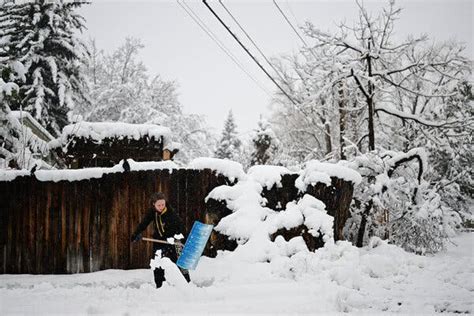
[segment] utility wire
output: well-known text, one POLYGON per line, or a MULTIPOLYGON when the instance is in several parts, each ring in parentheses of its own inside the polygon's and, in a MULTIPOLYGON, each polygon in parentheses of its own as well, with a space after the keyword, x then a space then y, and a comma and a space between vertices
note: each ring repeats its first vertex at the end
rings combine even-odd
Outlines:
MULTIPOLYGON (((304 39, 299 33, 282 10, 277 3, 276 0, 273 0, 274 5, 276 6, 279 11, 286 21, 290 26, 294 32, 299 38, 303 43, 305 48, 311 53, 316 60, 318 59, 318 58, 311 48, 309 46, 304 39)), ((288 1, 287 3, 288 7, 293 15, 293 16, 297 22, 297 20, 296 17, 289 6, 288 1)))
POLYGON ((280 78, 283 82, 287 82, 286 81, 280 73, 270 61, 258 46, 237 20, 230 11, 223 3, 221 0, 218 1, 221 5, 233 20, 239 27, 249 40, 254 46, 265 60, 272 68, 275 72, 280 78))
POLYGON ((202 1, 205 5, 218 20, 224 27, 232 36, 259 67, 268 77, 291 102, 295 105, 297 105, 297 102, 293 100, 293 99, 275 80, 250 52, 242 43, 238 38, 223 21, 217 14, 209 5, 206 0, 202 0, 202 1))
POLYGON ((183 4, 188 8, 188 10, 177 0, 177 1, 181 6, 190 16, 201 28, 229 57, 261 90, 271 97, 271 93, 253 76, 251 75, 239 61, 232 53, 219 39, 216 34, 212 32, 206 24, 202 21, 197 13, 183 0, 183 4))
POLYGON ((177 0, 177 2, 180 6, 191 18, 216 44, 252 81, 263 91, 269 96, 271 97, 271 93, 255 78, 249 73, 231 52, 225 46, 218 38, 206 25, 192 9, 191 7, 187 5, 183 0, 181 4, 181 1, 177 0))
POLYGON ((298 20, 292 9, 288 0, 286 0, 286 3, 288 10, 291 14, 294 19, 294 20, 298 26, 299 23, 298 20))
POLYGON ((307 48, 308 46, 308 45, 305 40, 304 40, 296 29, 288 18, 279 6, 275 0, 273 0, 273 2, 276 7, 279 11, 286 21, 288 23, 295 33, 300 39, 307 48))

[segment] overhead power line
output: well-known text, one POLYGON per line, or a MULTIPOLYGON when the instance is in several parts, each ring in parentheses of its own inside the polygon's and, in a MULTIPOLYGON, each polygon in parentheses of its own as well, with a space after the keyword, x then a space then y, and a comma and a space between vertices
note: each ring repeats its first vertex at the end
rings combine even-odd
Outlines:
POLYGON ((221 5, 233 20, 239 27, 249 40, 254 46, 265 60, 272 68, 284 83, 286 81, 280 73, 270 61, 259 47, 255 42, 245 30, 230 11, 223 3, 221 0, 218 1, 221 5))
MULTIPOLYGON (((277 3, 276 0, 273 0, 273 2, 276 7, 286 21, 290 26, 294 32, 299 38, 302 42, 305 48, 312 54, 315 59, 319 59, 318 58, 316 55, 296 29, 283 11, 277 3)), ((292 12, 292 11, 288 3, 288 7, 295 18, 296 21, 296 18, 292 12)))
POLYGON ((180 6, 188 15, 211 39, 239 68, 263 91, 269 96, 271 97, 271 93, 255 78, 248 72, 238 60, 230 51, 219 39, 206 25, 199 17, 194 10, 183 1, 181 2, 177 0, 177 2, 180 6))
POLYGON ((299 24, 298 20, 290 5, 288 0, 286 0, 286 4, 289 12, 290 12, 293 17, 293 18, 297 25, 299 24))
POLYGON ((210 6, 207 2, 206 0, 202 0, 202 1, 209 10, 231 35, 239 44, 252 59, 267 76, 278 88, 294 105, 297 105, 297 102, 293 100, 293 99, 275 80, 268 72, 259 62, 252 54, 247 48, 230 29, 217 14, 210 6))
POLYGON ((308 45, 304 39, 299 33, 285 14, 277 3, 276 0, 273 0, 273 2, 276 7, 279 11, 286 21, 290 26, 294 32, 296 34, 306 47, 308 47, 308 45))

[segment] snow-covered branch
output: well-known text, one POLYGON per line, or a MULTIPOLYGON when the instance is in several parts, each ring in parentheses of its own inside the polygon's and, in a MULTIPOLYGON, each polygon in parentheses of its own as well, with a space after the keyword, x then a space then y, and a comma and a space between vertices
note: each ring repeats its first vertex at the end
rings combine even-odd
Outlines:
POLYGON ((386 105, 380 104, 376 106, 375 111, 378 112, 383 112, 394 116, 399 118, 403 120, 411 120, 423 125, 430 127, 451 127, 461 122, 457 121, 453 121, 440 123, 438 122, 433 122, 422 118, 417 115, 412 115, 414 114, 407 113, 391 108, 386 105))

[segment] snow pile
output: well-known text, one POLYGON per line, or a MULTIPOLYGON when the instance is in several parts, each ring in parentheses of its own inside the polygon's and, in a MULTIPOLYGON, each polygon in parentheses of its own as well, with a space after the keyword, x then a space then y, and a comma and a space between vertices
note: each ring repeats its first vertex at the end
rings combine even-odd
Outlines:
MULTIPOLYGON (((313 236, 317 237, 321 235, 324 242, 333 242, 333 218, 326 213, 324 204, 312 196, 306 195, 299 201, 288 203, 285 210, 278 212, 264 206, 266 201, 261 195, 263 188, 261 183, 250 177, 232 186, 220 186, 211 191, 207 198, 219 201, 225 201, 226 205, 233 213, 221 219, 215 230, 231 239, 237 240, 239 246, 233 251, 233 255, 247 262, 265 262, 278 261, 281 256, 286 257, 301 251, 307 252, 308 250, 304 241, 301 237, 294 238, 287 242, 282 238, 277 238, 272 242, 271 236, 281 229, 290 229, 305 225, 313 236)), ((259 173, 255 171, 254 175, 259 173)))
POLYGON ((239 180, 245 178, 245 173, 241 164, 237 162, 225 159, 211 158, 204 157, 200 157, 193 160, 188 164, 188 169, 193 169, 197 170, 210 169, 216 171, 217 174, 221 174, 226 177, 230 179, 230 181, 239 180))
MULTIPOLYGON (((314 253, 299 251, 294 255, 269 262, 249 262, 241 260, 231 252, 223 252, 215 259, 202 257, 196 271, 191 271, 192 282, 181 289, 176 269, 176 279, 170 274, 166 277, 170 279, 158 291, 153 284, 153 274, 149 269, 131 270, 109 270, 98 272, 67 275, 0 275, 0 315, 24 314, 47 315, 55 314, 68 315, 72 314, 143 315, 170 314, 189 314, 198 315, 240 313, 247 314, 287 315, 291 314, 328 315, 344 313, 367 315, 399 314, 404 315, 469 314, 474 312, 472 293, 474 289, 474 265, 472 253, 474 234, 466 233, 455 238, 447 251, 430 257, 418 256, 375 238, 368 247, 358 249, 346 242, 328 244, 314 253)), ((286 251, 297 251, 299 242, 287 243, 286 251)), ((168 272, 166 261, 159 264, 168 272)))
POLYGON ((160 268, 164 269, 166 282, 168 285, 176 287, 181 290, 185 290, 188 284, 178 267, 168 258, 161 255, 161 250, 157 250, 155 254, 155 258, 150 260, 150 267, 153 271, 156 268, 160 268))
POLYGON ((282 187, 281 180, 282 176, 286 174, 292 173, 286 168, 281 166, 259 165, 255 165, 248 169, 247 174, 249 177, 258 182, 264 187, 271 189, 275 184, 277 188, 278 187, 282 187))
MULTIPOLYGON (((379 314, 383 312, 409 314, 433 314, 438 312, 459 313, 471 313, 474 309, 471 292, 474 285, 474 274, 472 253, 460 253, 458 259, 442 256, 433 258, 418 256, 404 251, 375 237, 367 248, 357 248, 346 242, 329 243, 314 253, 297 248, 303 244, 301 240, 294 239, 287 243, 288 256, 279 256, 268 262, 251 262, 242 259, 238 252, 222 252, 216 259, 202 258, 197 269, 192 275, 193 282, 199 286, 205 286, 209 288, 224 288, 230 284, 237 286, 241 284, 267 284, 268 295, 277 291, 278 284, 287 280, 288 284, 298 284, 296 293, 287 287, 286 299, 291 300, 306 297, 304 305, 294 309, 290 312, 323 313, 343 312, 379 314)), ((274 301, 278 306, 287 306, 285 303, 274 301)), ((465 239, 463 247, 470 247, 469 242, 465 239)), ((276 242, 285 243, 283 238, 277 238, 276 242)), ((467 236, 472 243, 473 236, 467 236)))
POLYGON ((333 224, 334 218, 326 213, 324 203, 310 195, 305 195, 297 204, 304 218, 304 225, 309 229, 309 233, 316 237, 322 235, 325 243, 331 242, 334 238, 333 233, 333 224))
POLYGON ((361 175, 356 171, 347 167, 346 167, 341 164, 324 163, 314 160, 310 160, 312 161, 307 162, 305 167, 296 181, 295 185, 301 192, 305 192, 308 185, 315 185, 318 183, 323 183, 330 187, 331 184, 331 177, 339 178, 357 185, 362 181, 361 175))
POLYGON ((235 212, 223 218, 215 228, 219 232, 237 240, 248 240, 254 233, 258 233, 259 224, 273 211, 262 206, 265 202, 261 194, 263 188, 260 184, 250 179, 240 181, 233 186, 219 186, 212 190, 206 198, 206 201, 211 198, 217 201, 225 201, 228 208, 235 212))

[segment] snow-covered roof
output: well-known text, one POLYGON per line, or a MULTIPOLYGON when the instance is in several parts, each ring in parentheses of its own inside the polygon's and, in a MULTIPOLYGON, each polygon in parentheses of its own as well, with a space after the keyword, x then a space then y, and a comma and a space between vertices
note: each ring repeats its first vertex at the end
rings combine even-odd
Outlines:
POLYGON ((44 127, 27 112, 25 111, 11 111, 10 113, 10 117, 17 120, 20 124, 25 126, 29 128, 36 135, 43 140, 48 142, 54 139, 55 139, 44 127))
POLYGON ((100 143, 106 139, 124 139, 124 138, 136 140, 153 138, 158 141, 163 136, 163 149, 169 149, 171 152, 178 151, 182 144, 171 141, 171 130, 167 127, 154 124, 137 124, 118 122, 92 122, 82 121, 77 123, 71 124, 64 127, 60 137, 54 140, 49 143, 50 148, 55 148, 60 147, 69 143, 71 139, 76 139, 80 138, 89 139, 96 143, 100 143))
POLYGON ((79 137, 88 138, 93 140, 99 142, 107 138, 128 138, 137 140, 147 136, 156 138, 157 139, 161 137, 168 137, 172 134, 169 128, 153 124, 135 124, 119 122, 89 122, 84 121, 68 125, 63 128, 62 137, 79 137))

